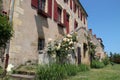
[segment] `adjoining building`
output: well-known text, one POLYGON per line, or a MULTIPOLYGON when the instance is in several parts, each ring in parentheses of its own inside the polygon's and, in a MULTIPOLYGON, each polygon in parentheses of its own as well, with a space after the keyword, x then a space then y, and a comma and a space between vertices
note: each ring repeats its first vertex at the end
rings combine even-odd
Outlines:
MULTIPOLYGON (((27 61, 31 61, 34 63, 46 63, 50 61, 47 58, 45 50, 49 39, 55 40, 59 40, 63 38, 64 36, 73 32, 77 32, 78 36, 78 42, 76 46, 76 60, 77 64, 83 63, 90 64, 89 54, 88 51, 87 47, 88 43, 86 36, 88 36, 89 32, 88 33, 87 19, 88 15, 87 13, 81 4, 79 0, 3 0, 3 10, 7 12, 9 16, 13 23, 14 35, 12 39, 10 40, 9 53, 9 63, 13 64, 13 65, 17 66, 21 64, 25 64, 27 61)), ((98 44, 102 43, 96 38, 93 39, 96 45, 98 42, 98 44)), ((99 48, 95 50, 99 52, 99 48)), ((101 49, 102 52, 99 53, 104 53, 104 49, 103 52, 101 49)), ((100 45, 99 45, 100 47, 102 46, 100 45)))

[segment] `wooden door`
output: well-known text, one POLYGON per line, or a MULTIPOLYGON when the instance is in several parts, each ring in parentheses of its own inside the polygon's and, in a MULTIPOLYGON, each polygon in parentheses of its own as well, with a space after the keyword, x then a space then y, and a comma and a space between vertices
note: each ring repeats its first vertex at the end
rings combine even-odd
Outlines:
POLYGON ((77 50, 78 62, 78 64, 81 64, 81 48, 79 47, 78 46, 77 50))

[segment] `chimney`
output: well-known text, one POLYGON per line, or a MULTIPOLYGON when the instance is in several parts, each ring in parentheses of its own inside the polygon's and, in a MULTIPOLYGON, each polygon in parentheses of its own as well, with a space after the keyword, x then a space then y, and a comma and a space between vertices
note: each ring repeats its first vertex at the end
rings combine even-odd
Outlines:
POLYGON ((89 31, 92 35, 92 29, 89 29, 89 31))
POLYGON ((96 38, 96 34, 94 34, 95 39, 96 38))

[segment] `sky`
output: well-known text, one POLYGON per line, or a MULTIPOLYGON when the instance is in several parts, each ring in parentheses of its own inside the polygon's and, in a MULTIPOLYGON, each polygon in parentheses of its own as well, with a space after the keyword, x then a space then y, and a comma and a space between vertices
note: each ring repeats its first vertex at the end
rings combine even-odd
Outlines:
POLYGON ((93 34, 95 34, 98 36, 96 37, 101 37, 103 41, 103 43, 105 46, 105 50, 109 55, 109 52, 118 53, 120 53, 120 0, 80 0, 81 3, 85 9, 88 14, 88 28, 92 28, 93 32, 93 34))

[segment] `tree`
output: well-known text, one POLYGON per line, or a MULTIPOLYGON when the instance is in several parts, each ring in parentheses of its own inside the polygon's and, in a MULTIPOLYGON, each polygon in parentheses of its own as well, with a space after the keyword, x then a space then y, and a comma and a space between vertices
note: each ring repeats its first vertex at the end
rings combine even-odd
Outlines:
POLYGON ((0 14, 0 47, 6 47, 6 43, 10 40, 13 35, 13 31, 12 26, 9 22, 8 17, 4 15, 0 14))

